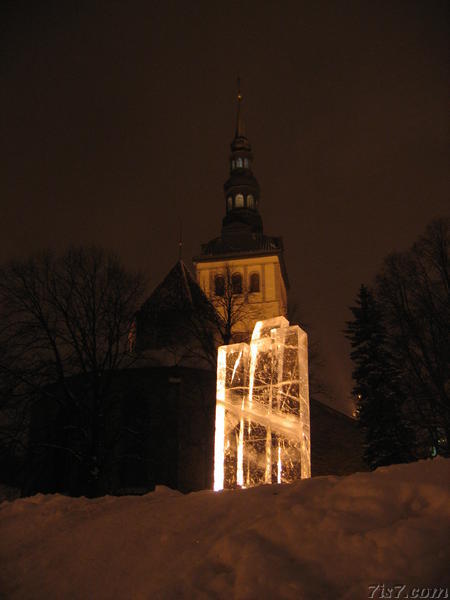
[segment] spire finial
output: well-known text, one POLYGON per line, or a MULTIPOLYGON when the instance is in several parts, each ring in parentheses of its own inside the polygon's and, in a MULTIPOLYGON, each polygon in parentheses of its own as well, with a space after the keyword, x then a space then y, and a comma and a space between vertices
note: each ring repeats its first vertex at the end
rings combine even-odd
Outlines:
POLYGON ((239 75, 237 78, 237 112, 236 127, 236 131, 235 136, 240 137, 245 135, 244 130, 243 122, 241 116, 240 106, 243 99, 243 96, 241 92, 241 80, 239 75))

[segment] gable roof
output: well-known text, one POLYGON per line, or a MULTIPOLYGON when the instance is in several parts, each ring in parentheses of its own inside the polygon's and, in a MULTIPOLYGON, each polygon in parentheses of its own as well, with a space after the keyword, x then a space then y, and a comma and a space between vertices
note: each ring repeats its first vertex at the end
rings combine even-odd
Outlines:
POLYGON ((195 280, 182 260, 179 260, 169 272, 161 283, 157 286, 149 297, 141 307, 140 312, 148 312, 155 309, 162 310, 180 310, 204 308, 210 305, 208 298, 195 280))
POLYGON ((162 347, 168 340, 176 340, 181 334, 187 319, 193 316, 206 319, 212 319, 215 312, 212 305, 182 260, 179 260, 140 308, 136 316, 137 332, 137 347, 162 347))

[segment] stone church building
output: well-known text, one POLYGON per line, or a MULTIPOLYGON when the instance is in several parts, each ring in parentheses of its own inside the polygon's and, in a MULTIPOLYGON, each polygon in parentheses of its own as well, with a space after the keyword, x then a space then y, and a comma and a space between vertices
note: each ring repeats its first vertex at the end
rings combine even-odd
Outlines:
MULTIPOLYGON (((251 145, 245 134, 241 110, 242 96, 238 93, 236 127, 230 155, 230 175, 224 185, 224 215, 220 235, 201 246, 201 252, 193 258, 195 276, 180 259, 151 294, 136 315, 132 341, 137 360, 135 367, 116 373, 114 410, 104 418, 108 421, 107 436, 119 440, 111 452, 110 466, 98 494, 146 493, 157 485, 165 485, 186 492, 212 488, 214 446, 216 379, 215 366, 218 346, 225 343, 248 340, 256 321, 287 314, 287 292, 289 285, 281 238, 264 233, 260 209, 260 189, 252 169, 253 157, 251 145)), ((60 433, 67 428, 54 402, 47 409, 31 417, 30 436, 36 447, 46 447, 42 453, 30 456, 24 494, 55 491, 79 496, 83 488, 76 464, 67 452, 58 452, 57 447, 71 445, 60 433)), ((366 469, 362 460, 362 438, 354 420, 322 403, 315 397, 315 390, 310 388, 311 446, 311 476, 334 474, 342 475, 366 469)), ((83 386, 83 380, 74 380, 70 385, 83 386)))
MULTIPOLYGON (((137 348, 144 352, 159 353, 159 364, 168 368, 202 366, 197 372, 197 380, 207 381, 208 390, 202 398, 206 403, 203 413, 205 419, 200 425, 197 420, 194 428, 203 440, 208 458, 202 462, 206 469, 202 479, 210 488, 212 482, 214 431, 215 379, 208 379, 212 368, 183 350, 192 327, 184 328, 182 322, 192 322, 192 315, 204 312, 207 300, 212 304, 224 322, 231 321, 229 335, 216 336, 213 351, 215 359, 216 347, 222 343, 248 341, 256 321, 287 314, 287 293, 289 282, 283 255, 282 238, 268 235, 264 232, 260 210, 260 188, 252 169, 253 157, 251 145, 245 133, 242 115, 242 95, 238 92, 236 126, 229 159, 230 174, 224 185, 224 214, 220 235, 201 245, 201 252, 193 258, 195 279, 182 261, 177 263, 162 283, 156 289, 141 309, 137 321, 137 348), (158 323, 170 323, 173 328, 169 338, 179 340, 177 362, 170 362, 166 347, 158 348, 158 344, 142 343, 147 331, 158 331, 158 323)), ((362 459, 362 439, 355 420, 320 402, 315 396, 314 389, 310 389, 312 475, 345 474, 366 469, 362 459)), ((183 489, 200 489, 194 484, 183 489)))

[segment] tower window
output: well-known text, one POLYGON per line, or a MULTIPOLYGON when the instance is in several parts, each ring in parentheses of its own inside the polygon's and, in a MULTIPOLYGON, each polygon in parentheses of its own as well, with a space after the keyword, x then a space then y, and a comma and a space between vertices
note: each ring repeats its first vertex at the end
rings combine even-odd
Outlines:
POLYGON ((225 282, 224 277, 220 275, 216 275, 214 281, 215 295, 218 296, 224 296, 225 290, 225 282))
POLYGON ((247 197, 247 207, 250 208, 254 208, 254 199, 253 195, 249 194, 247 197))
POLYGON ((240 273, 234 273, 231 280, 232 286, 232 290, 233 294, 241 294, 242 292, 242 277, 240 273))
POLYGON ((252 273, 250 276, 250 282, 249 291, 252 293, 261 291, 260 290, 260 278, 258 273, 252 273))
POLYGON ((248 158, 244 158, 244 168, 249 168, 249 162, 248 158))
POLYGON ((228 210, 231 210, 232 208, 232 198, 230 195, 227 199, 227 206, 228 210))
POLYGON ((236 167, 238 168, 242 168, 243 166, 243 162, 241 157, 239 157, 238 159, 237 157, 236 163, 236 167))
POLYGON ((233 161, 232 159, 231 164, 232 169, 234 169, 236 164, 234 160, 233 161))
POLYGON ((239 208, 244 206, 244 198, 242 194, 237 194, 235 198, 235 206, 239 208))

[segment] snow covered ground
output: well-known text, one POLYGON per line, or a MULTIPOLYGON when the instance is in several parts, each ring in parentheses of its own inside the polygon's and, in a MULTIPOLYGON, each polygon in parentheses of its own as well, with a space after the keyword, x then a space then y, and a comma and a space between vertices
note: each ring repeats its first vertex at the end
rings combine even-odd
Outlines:
POLYGON ((450 460, 439 459, 406 465, 399 465, 344 477, 322 477, 291 484, 217 493, 206 491, 183 496, 164 487, 143 497, 109 497, 93 500, 68 498, 59 495, 37 496, 0 504, 0 597, 27 599, 144 599, 211 598, 270 599, 287 598, 315 600, 379 598, 382 590, 374 592, 370 585, 405 585, 401 598, 416 588, 448 587, 450 503, 450 460))

